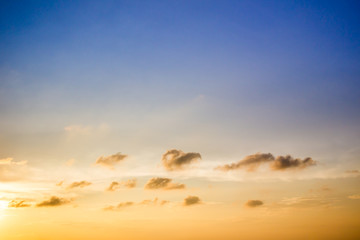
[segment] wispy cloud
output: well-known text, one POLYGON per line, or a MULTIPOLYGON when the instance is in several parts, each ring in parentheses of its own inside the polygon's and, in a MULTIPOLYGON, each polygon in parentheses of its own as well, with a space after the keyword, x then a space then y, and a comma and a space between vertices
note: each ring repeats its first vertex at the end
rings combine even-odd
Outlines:
POLYGON ((27 161, 16 161, 15 162, 13 158, 2 158, 4 159, 0 159, 0 181, 14 181, 19 180, 24 178, 27 168, 26 169, 27 163, 27 161))
POLYGON ((236 163, 227 164, 216 168, 218 170, 228 171, 237 169, 244 168, 248 171, 253 171, 257 169, 261 164, 269 162, 274 161, 274 156, 270 153, 257 153, 255 154, 246 156, 245 158, 240 161, 236 163))
POLYGON ((77 187, 82 188, 83 188, 92 184, 91 182, 85 181, 82 181, 78 182, 74 182, 70 184, 67 188, 68 189, 79 188, 77 187))
POLYGON ((310 166, 316 165, 316 163, 313 159, 309 157, 302 160, 298 158, 294 158, 290 155, 274 157, 271 153, 257 153, 252 155, 247 156, 243 159, 238 162, 219 166, 214 169, 218 170, 227 171, 239 169, 244 168, 248 171, 255 171, 260 165, 268 163, 270 164, 270 169, 274 171, 293 169, 302 169, 306 168, 310 166))
POLYGON ((159 205, 161 206, 166 204, 170 202, 169 201, 163 200, 160 201, 158 198, 153 199, 155 200, 144 200, 138 204, 143 205, 159 205))
POLYGON ((25 201, 23 200, 13 200, 9 202, 8 207, 13 208, 20 208, 25 207, 29 207, 32 205, 25 203, 25 201))
POLYGON ((141 201, 137 203, 132 201, 122 202, 117 205, 113 205, 107 206, 102 210, 111 211, 116 211, 132 206, 162 206, 168 203, 169 203, 169 201, 163 200, 159 200, 158 198, 154 198, 153 200, 148 199, 141 201))
POLYGON ((360 194, 356 194, 348 196, 349 199, 356 200, 360 199, 360 194))
POLYGON ((114 169, 114 166, 129 156, 119 153, 108 156, 104 157, 105 156, 101 156, 96 160, 95 164, 97 165, 99 165, 112 169, 114 169))
POLYGON ((146 183, 145 188, 146 189, 152 189, 150 190, 156 189, 171 190, 180 189, 184 189, 186 185, 177 183, 172 183, 172 179, 166 178, 154 177, 156 178, 152 178, 146 183))
POLYGON ((134 202, 130 202, 131 201, 127 202, 123 202, 118 204, 119 205, 113 206, 108 206, 104 208, 103 209, 103 210, 110 211, 118 210, 134 205, 134 202))
POLYGON ((177 170, 182 170, 186 166, 201 159, 201 155, 198 153, 193 152, 185 153, 180 150, 172 149, 173 150, 168 150, 162 157, 162 163, 165 168, 170 171, 177 170))

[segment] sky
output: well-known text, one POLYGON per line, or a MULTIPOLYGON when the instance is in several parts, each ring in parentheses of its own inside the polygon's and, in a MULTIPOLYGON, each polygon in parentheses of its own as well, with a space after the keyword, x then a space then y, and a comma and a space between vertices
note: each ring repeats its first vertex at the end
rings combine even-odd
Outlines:
POLYGON ((323 239, 360 239, 360 65, 360 5, 358 1, 154 1, 105 1, 0 1, 0 238, 5 240, 82 239, 207 239, 323 239))

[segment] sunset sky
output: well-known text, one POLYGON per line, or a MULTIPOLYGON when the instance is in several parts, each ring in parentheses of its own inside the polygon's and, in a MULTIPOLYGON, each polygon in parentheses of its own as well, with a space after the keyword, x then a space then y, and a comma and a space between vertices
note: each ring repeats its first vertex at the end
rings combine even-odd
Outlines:
POLYGON ((360 1, 240 1, 177 1, 173 0, 155 1, 9 1, 0 2, 0 240, 122 239, 143 240, 225 240, 304 239, 335 240, 360 239, 360 1))

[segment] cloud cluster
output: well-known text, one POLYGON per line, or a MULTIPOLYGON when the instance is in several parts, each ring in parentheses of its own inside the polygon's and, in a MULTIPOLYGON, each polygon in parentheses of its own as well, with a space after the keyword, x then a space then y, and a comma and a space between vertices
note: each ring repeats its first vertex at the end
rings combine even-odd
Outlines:
POLYGON ((150 190, 159 189, 167 190, 184 189, 186 185, 177 183, 172 183, 172 179, 166 178, 154 177, 156 178, 152 178, 146 183, 145 188, 146 189, 152 189, 150 190))
POLYGON ((128 188, 132 188, 136 187, 137 181, 136 179, 128 179, 130 180, 119 182, 113 181, 110 185, 106 190, 107 191, 114 191, 123 187, 128 188))
POLYGON ((13 158, 2 158, 4 159, 0 159, 0 181, 15 181, 21 179, 25 176, 26 168, 27 161, 14 161, 13 158))
POLYGON ((46 200, 35 205, 38 207, 51 207, 58 206, 70 203, 73 200, 57 197, 58 196, 53 196, 48 200, 46 200))
POLYGON ((70 184, 67 188, 68 189, 79 188, 77 187, 82 188, 83 188, 92 184, 93 183, 85 181, 82 181, 78 182, 74 182, 70 184))
POLYGON ((100 165, 106 167, 110 169, 114 169, 114 166, 129 156, 119 153, 108 156, 104 157, 105 156, 101 156, 96 160, 95 164, 98 165, 100 165))
POLYGON ((297 158, 294 158, 290 155, 274 157, 271 153, 258 153, 251 155, 247 156, 243 159, 236 163, 227 164, 222 166, 219 166, 214 169, 218 170, 227 171, 245 168, 246 171, 255 171, 261 165, 266 163, 270 163, 270 169, 275 171, 293 169, 303 169, 311 166, 316 165, 316 161, 309 157, 302 160, 297 158))
POLYGON ((9 202, 8 207, 15 208, 29 207, 32 205, 25 203, 25 201, 23 200, 19 201, 17 200, 13 200, 9 202))
POLYGON ((246 206, 250 208, 253 208, 258 207, 263 205, 263 202, 259 200, 249 200, 245 203, 245 207, 246 206))
POLYGON ((165 168, 170 171, 177 170, 181 170, 186 166, 201 159, 201 155, 198 153, 193 152, 185 153, 180 150, 172 149, 163 154, 162 159, 162 163, 165 168))
POLYGON ((183 204, 185 206, 189 206, 199 204, 201 203, 201 199, 199 197, 195 196, 189 196, 185 198, 183 204))

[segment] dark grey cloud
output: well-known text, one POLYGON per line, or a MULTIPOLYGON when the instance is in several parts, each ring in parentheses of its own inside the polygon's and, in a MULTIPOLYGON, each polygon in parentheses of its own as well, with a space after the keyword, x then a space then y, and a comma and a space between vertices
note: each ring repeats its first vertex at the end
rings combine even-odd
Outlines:
POLYGON ((110 185, 106 190, 109 191, 114 191, 123 187, 128 188, 132 188, 136 187, 137 181, 136 179, 130 179, 128 180, 119 182, 113 181, 110 185))
POLYGON ((165 168, 170 171, 177 170, 181 170, 186 166, 201 159, 201 155, 198 153, 193 152, 185 153, 180 150, 172 149, 173 150, 168 150, 162 157, 162 163, 165 168))
POLYGON ((226 171, 244 168, 248 171, 253 171, 257 169, 261 164, 273 161, 274 160, 274 156, 270 153, 257 153, 255 154, 246 156, 245 158, 236 163, 228 164, 221 166, 220 166, 215 169, 226 171))
POLYGON ((245 206, 252 208, 258 207, 263 205, 264 203, 262 201, 258 200, 248 200, 245 204, 245 206))
POLYGON ((35 205, 38 207, 51 207, 58 206, 70 203, 73 200, 57 197, 58 196, 53 196, 48 200, 46 200, 35 205))
POLYGON ((316 165, 316 163, 313 159, 309 157, 302 160, 297 158, 295 159, 289 155, 285 156, 278 156, 270 165, 271 169, 274 170, 281 170, 292 169, 296 168, 297 169, 302 169, 311 166, 316 165))
POLYGON ((279 170, 296 169, 303 169, 317 164, 312 158, 306 158, 302 160, 297 158, 294 158, 289 155, 285 156, 279 156, 275 158, 271 153, 257 153, 252 155, 247 156, 243 159, 236 163, 227 164, 225 165, 219 166, 214 169, 218 170, 227 171, 245 168, 246 171, 255 171, 261 165, 266 163, 270 164, 270 169, 275 171, 279 170))
POLYGON ((14 208, 29 207, 32 205, 25 203, 25 201, 23 200, 13 200, 9 202, 8 207, 14 208))
POLYGON ((102 156, 97 159, 95 163, 96 165, 100 165, 111 169, 114 169, 114 166, 129 156, 119 153, 117 153, 106 157, 102 156))
POLYGON ((78 182, 74 182, 70 184, 67 188, 68 189, 79 188, 77 187, 82 188, 83 188, 92 184, 93 183, 85 181, 82 181, 78 182))
POLYGON ((183 204, 185 206, 189 206, 197 204, 200 204, 201 202, 200 198, 196 196, 189 196, 185 198, 183 204))
POLYGON ((156 178, 152 178, 146 183, 145 188, 146 189, 152 189, 150 190, 156 189, 171 190, 180 189, 184 189, 186 185, 177 183, 172 183, 172 179, 166 178, 154 177, 156 178))

